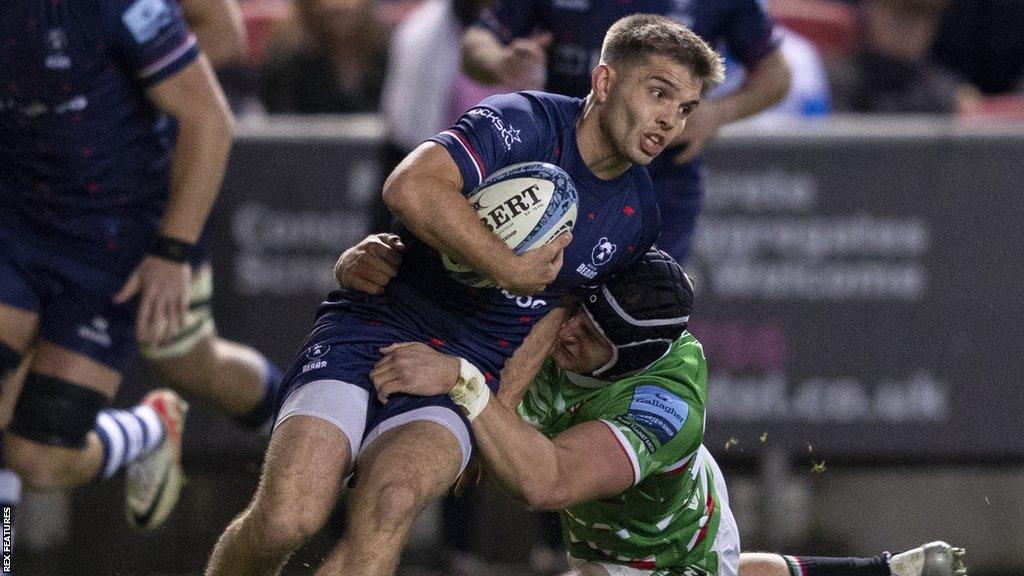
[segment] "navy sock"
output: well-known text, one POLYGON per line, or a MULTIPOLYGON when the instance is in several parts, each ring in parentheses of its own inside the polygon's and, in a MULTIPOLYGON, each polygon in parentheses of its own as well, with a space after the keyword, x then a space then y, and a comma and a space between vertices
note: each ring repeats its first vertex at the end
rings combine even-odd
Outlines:
POLYGON ((264 358, 264 378, 265 386, 263 395, 259 403, 248 412, 238 416, 235 421, 248 428, 255 429, 263 427, 274 414, 277 393, 283 376, 278 367, 268 359, 264 358))
POLYGON ((849 557, 845 558, 798 556, 782 556, 786 562, 792 576, 890 576, 888 560, 888 554, 866 558, 849 557))

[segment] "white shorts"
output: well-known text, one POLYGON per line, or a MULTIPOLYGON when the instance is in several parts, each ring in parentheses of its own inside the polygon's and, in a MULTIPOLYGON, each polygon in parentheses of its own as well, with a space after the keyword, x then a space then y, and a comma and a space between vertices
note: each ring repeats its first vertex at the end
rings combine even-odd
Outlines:
POLYGON ((440 406, 427 406, 396 414, 376 423, 370 431, 366 432, 368 411, 371 399, 368 391, 358 386, 337 380, 318 380, 307 383, 292 390, 283 403, 274 426, 275 428, 288 418, 297 415, 311 416, 330 423, 340 429, 349 441, 351 460, 354 464, 367 447, 385 432, 411 422, 426 421, 442 425, 455 436, 460 446, 462 454, 460 474, 465 468, 473 451, 469 432, 463 420, 451 410, 440 406))

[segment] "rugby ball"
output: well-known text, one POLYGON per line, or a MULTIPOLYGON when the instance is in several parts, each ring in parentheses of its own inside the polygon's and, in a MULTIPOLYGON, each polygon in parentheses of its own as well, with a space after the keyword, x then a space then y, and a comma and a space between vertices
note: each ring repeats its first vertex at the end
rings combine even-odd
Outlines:
MULTIPOLYGON (((489 176, 468 198, 484 226, 504 241, 506 245, 518 254, 545 245, 560 234, 573 229, 577 217, 578 195, 571 178, 564 170, 552 164, 540 162, 528 162, 509 166, 489 176)), ((494 286, 493 281, 483 277, 467 266, 457 263, 444 254, 442 260, 445 267, 456 280, 474 287, 494 286)))

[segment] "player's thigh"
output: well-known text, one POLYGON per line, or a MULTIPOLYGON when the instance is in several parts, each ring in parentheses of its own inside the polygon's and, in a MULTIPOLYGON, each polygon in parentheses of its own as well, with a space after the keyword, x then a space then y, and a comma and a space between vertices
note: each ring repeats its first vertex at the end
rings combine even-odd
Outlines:
MULTIPOLYGON (((34 310, 28 310, 0 302, 0 343, 20 354, 25 353, 35 337, 38 327, 38 313, 34 310)), ((0 269, 0 275, 4 271, 0 269)))
POLYGON ((405 395, 393 395, 370 419, 369 428, 358 456, 359 477, 377 483, 395 483, 407 480, 426 498, 443 493, 464 469, 472 453, 472 445, 469 423, 448 396, 417 397, 405 395))
POLYGON ((299 540, 318 531, 337 502, 344 479, 351 469, 349 439, 337 426, 323 419, 305 415, 296 415, 279 422, 272 435, 259 484, 250 512, 252 518, 262 529, 289 534, 296 533, 299 540))
POLYGON ((440 495, 455 481, 462 468, 463 452, 458 439, 443 425, 429 421, 413 421, 388 430, 364 447, 359 456, 357 489, 375 490, 383 486, 407 487, 412 489, 417 505, 440 495))

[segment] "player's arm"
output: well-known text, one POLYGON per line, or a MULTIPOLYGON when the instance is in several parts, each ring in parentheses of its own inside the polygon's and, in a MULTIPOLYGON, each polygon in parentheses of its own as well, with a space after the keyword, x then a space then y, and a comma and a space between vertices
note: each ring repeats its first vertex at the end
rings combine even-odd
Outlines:
POLYGON ((533 510, 558 510, 580 502, 611 497, 634 485, 633 465, 610 428, 601 421, 591 421, 580 424, 550 439, 524 422, 517 414, 500 402, 491 401, 472 422, 478 446, 489 469, 533 510))
MULTIPOLYGON (((469 415, 481 454, 491 470, 530 507, 536 509, 561 509, 578 502, 612 496, 631 486, 636 480, 631 460, 609 426, 599 420, 580 424, 550 439, 524 422, 514 411, 501 402, 491 399, 478 408, 469 408, 469 415)), ((381 399, 392 393, 399 392, 427 395, 450 392, 464 382, 462 362, 459 358, 442 354, 421 343, 400 343, 381 349, 384 356, 369 374, 381 399)), ((482 392, 488 394, 482 376, 478 376, 482 392)))
POLYGON ((721 127, 755 114, 781 101, 789 91, 791 80, 790 68, 783 55, 781 49, 777 48, 757 62, 748 72, 744 83, 733 92, 720 98, 703 100, 686 122, 685 128, 677 141, 688 144, 683 152, 676 157, 676 162, 685 163, 694 157, 702 148, 705 142, 716 135, 721 127))
POLYGON ((235 0, 180 0, 180 5, 187 22, 198 40, 200 46, 214 68, 219 68, 225 65, 241 63, 246 59, 248 51, 247 39, 243 15, 240 7, 235 0))
POLYGON ((201 56, 185 68, 148 89, 147 96, 159 108, 177 120, 178 136, 172 155, 171 186, 169 201, 161 226, 161 234, 191 244, 197 241, 219 191, 225 170, 232 137, 233 118, 219 84, 207 59, 201 56))
POLYGON ((543 84, 543 71, 546 61, 546 52, 552 40, 552 34, 545 32, 522 38, 517 38, 505 45, 489 30, 480 26, 470 26, 464 34, 461 47, 461 63, 464 73, 473 80, 484 85, 502 85, 514 90, 540 89, 543 84))
POLYGON ((498 285, 516 294, 531 294, 541 290, 554 280, 562 265, 562 251, 571 239, 570 234, 565 234, 543 247, 518 255, 485 227, 462 193, 463 182, 461 173, 447 149, 434 142, 428 142, 421 145, 406 157, 389 177, 383 189, 383 200, 401 222, 426 243, 494 280, 498 285))
POLYGON ((179 131, 172 157, 170 197, 159 230, 161 253, 148 255, 130 276, 123 288, 114 297, 115 303, 123 303, 137 293, 141 295, 137 317, 136 338, 144 342, 159 342, 180 330, 188 304, 188 290, 190 274, 187 252, 198 240, 222 181, 231 140, 232 118, 226 102, 207 59, 201 55, 179 71, 148 88, 146 94, 155 105, 177 120, 179 131))
POLYGON ((558 332, 567 317, 567 308, 559 307, 548 313, 535 324, 524 341, 506 362, 499 376, 501 384, 497 397, 504 405, 513 409, 519 404, 528 386, 539 372, 544 361, 550 354, 554 346, 558 332))

